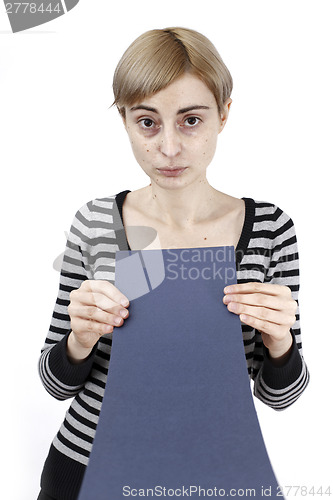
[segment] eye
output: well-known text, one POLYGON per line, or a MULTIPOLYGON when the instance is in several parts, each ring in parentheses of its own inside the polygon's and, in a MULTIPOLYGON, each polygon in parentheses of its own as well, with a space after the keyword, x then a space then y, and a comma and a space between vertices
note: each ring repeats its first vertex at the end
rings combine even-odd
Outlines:
POLYGON ((154 122, 152 119, 148 118, 143 118, 138 121, 138 124, 144 129, 149 129, 153 128, 154 122))
POLYGON ((185 124, 190 127, 190 128, 195 126, 201 121, 200 118, 199 118, 195 116, 189 116, 191 117, 187 117, 184 121, 185 124))

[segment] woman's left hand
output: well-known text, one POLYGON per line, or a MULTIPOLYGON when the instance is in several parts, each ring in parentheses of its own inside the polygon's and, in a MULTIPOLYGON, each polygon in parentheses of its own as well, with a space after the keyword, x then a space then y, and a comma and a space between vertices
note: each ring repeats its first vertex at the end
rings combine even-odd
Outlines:
POLYGON ((296 320, 295 314, 297 307, 297 303, 292 297, 290 287, 274 284, 251 282, 232 285, 225 287, 223 301, 227 306, 229 311, 239 315, 242 322, 256 329, 262 334, 262 338, 264 345, 268 348, 271 358, 282 360, 289 350, 292 344, 292 336, 290 330, 296 320))

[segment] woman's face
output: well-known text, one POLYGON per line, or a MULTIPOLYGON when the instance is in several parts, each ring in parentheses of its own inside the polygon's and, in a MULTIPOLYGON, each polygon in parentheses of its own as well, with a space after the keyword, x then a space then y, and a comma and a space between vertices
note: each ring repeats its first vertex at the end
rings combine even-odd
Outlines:
POLYGON ((218 134, 221 132, 226 122, 231 99, 228 100, 225 115, 220 117, 215 97, 203 81, 192 75, 186 74, 159 92, 130 107, 125 107, 126 116, 124 122, 136 160, 150 178, 152 183, 167 188, 178 188, 206 178, 206 170, 215 153, 218 134))

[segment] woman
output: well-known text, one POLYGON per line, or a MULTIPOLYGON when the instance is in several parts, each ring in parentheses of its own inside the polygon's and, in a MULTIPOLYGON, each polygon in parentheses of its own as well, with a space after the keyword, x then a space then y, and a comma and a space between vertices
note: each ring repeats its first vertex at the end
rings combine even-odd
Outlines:
POLYGON ((237 283, 221 292, 221 297, 230 311, 240 316, 249 376, 254 382, 254 395, 277 411, 286 408, 297 400, 306 387, 309 377, 302 355, 298 303, 299 280, 297 243, 292 220, 274 204, 255 201, 249 198, 237 199, 214 189, 207 181, 206 170, 214 155, 218 136, 226 124, 231 104, 232 78, 215 48, 207 38, 192 30, 180 28, 148 31, 132 43, 119 62, 114 78, 115 101, 129 137, 135 158, 150 180, 149 185, 135 191, 126 191, 87 203, 76 214, 69 235, 61 275, 59 292, 49 332, 40 359, 40 374, 46 389, 57 399, 74 398, 63 423, 51 446, 42 474, 40 499, 70 500, 77 497, 91 449, 102 403, 110 356, 112 331, 123 324, 130 313, 128 299, 114 287, 116 250, 152 248, 177 248, 233 245, 236 249, 237 283), (155 230, 156 238, 147 242, 147 231, 137 229, 142 226, 155 230))

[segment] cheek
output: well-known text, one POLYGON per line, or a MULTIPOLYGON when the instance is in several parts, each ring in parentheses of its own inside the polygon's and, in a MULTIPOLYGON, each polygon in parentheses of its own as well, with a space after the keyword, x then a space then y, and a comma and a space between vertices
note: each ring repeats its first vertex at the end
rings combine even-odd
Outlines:
POLYGON ((193 145, 192 152, 198 159, 204 163, 209 163, 213 158, 216 150, 217 142, 217 138, 213 134, 209 135, 208 134, 196 141, 195 141, 193 145))
POLYGON ((145 149, 149 149, 146 146, 145 141, 140 140, 140 138, 138 138, 136 134, 131 131, 130 127, 128 127, 127 131, 131 146, 135 157, 137 158, 143 155, 145 149))
POLYGON ((153 162, 153 154, 154 148, 153 143, 152 145, 150 141, 146 141, 143 137, 138 138, 132 135, 133 136, 129 136, 132 149, 134 156, 141 167, 149 166, 149 164, 153 162))

